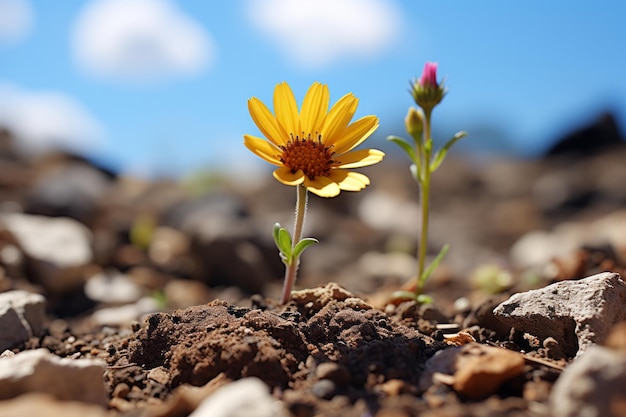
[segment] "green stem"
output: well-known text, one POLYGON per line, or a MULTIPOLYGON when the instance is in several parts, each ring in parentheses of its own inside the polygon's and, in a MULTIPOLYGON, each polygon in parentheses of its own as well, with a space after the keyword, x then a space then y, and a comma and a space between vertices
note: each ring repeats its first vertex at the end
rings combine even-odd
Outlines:
POLYGON ((430 176, 431 176, 430 165, 432 146, 427 146, 428 141, 431 140, 430 135, 431 117, 432 109, 424 109, 424 125, 423 136, 424 140, 422 148, 422 155, 419 156, 422 158, 421 189, 421 201, 422 215, 421 234, 418 251, 418 270, 416 292, 417 295, 421 294, 423 285, 422 278, 425 268, 425 264, 428 242, 429 210, 430 176))
MULTIPOLYGON (((296 186, 297 190, 295 217, 294 232, 292 238, 292 253, 294 247, 301 239, 307 205, 308 196, 306 187, 303 185, 296 186)), ((286 268, 282 294, 281 300, 281 304, 286 304, 289 300, 296 278, 299 262, 299 256, 298 258, 292 259, 286 268)))

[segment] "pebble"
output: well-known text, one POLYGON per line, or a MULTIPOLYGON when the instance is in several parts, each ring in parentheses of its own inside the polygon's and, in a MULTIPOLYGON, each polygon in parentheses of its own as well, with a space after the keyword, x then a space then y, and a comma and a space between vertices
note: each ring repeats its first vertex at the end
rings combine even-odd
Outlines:
POLYGON ((406 392, 410 392, 411 386, 404 381, 399 379, 391 379, 386 381, 379 386, 381 391, 390 397, 397 397, 402 394, 406 392))
POLYGON ((92 261, 91 240, 91 233, 84 225, 70 218, 53 218, 44 216, 15 213, 5 213, 0 218, 6 228, 15 235, 25 253, 34 258, 51 263, 59 267, 81 266, 92 261))
POLYGON ((211 395, 200 403, 200 404, 188 417, 288 417, 288 414, 280 402, 276 400, 270 395, 268 387, 258 378, 251 377, 249 378, 244 378, 226 385, 218 389, 211 395))
POLYGON ((85 284, 84 289, 86 295, 92 300, 105 303, 117 303, 121 304, 134 302, 141 298, 144 292, 141 287, 132 282, 128 276, 115 270, 108 270, 96 274, 90 277, 85 284))
POLYGON ((10 291, 0 294, 0 351, 6 350, 26 341, 29 337, 38 336, 43 332, 45 319, 45 298, 41 295, 19 290, 14 291, 10 291))
POLYGON ((49 394, 59 400, 68 401, 76 401, 102 405, 106 405, 106 393, 104 381, 105 363, 99 360, 91 359, 70 359, 58 357, 42 347, 41 349, 23 351, 11 357, 0 359, 0 399, 10 399, 26 393, 36 392, 49 394))
POLYGON ((549 403, 552 417, 575 417, 579 416, 592 417, 623 417, 626 413, 626 355, 601 346, 591 346, 568 366, 565 369, 552 388, 549 403))
POLYGON ((332 381, 328 379, 321 379, 312 386, 311 391, 315 396, 319 398, 328 399, 332 398, 334 393, 335 393, 337 388, 336 384, 332 381))
POLYGON ((147 376, 148 378, 157 382, 163 385, 165 385, 169 382, 170 378, 170 376, 168 372, 162 367, 158 367, 149 371, 149 372, 147 376))
POLYGON ((496 392, 503 383, 523 373, 525 362, 524 357, 519 353, 505 349, 476 344, 469 344, 467 349, 461 351, 462 353, 458 360, 453 386, 454 390, 466 398, 473 400, 483 399, 496 392))
POLYGON ((525 362, 524 357, 519 353, 500 348, 493 347, 476 343, 469 343, 459 347, 453 347, 440 351, 427 361, 424 371, 419 382, 419 386, 422 391, 426 391, 435 383, 443 383, 451 386, 458 393, 465 398, 473 400, 483 399, 496 392, 503 383, 523 373, 525 362))
POLYGON ((57 417, 82 417, 86 416, 93 417, 111 417, 110 412, 102 406, 74 401, 60 401, 49 395, 38 393, 29 393, 10 400, 0 401, 0 417, 19 417, 34 416, 57 417))
POLYGON ((96 325, 123 325, 133 321, 138 320, 145 315, 159 310, 160 306, 157 300, 151 297, 143 297, 134 303, 120 306, 105 308, 96 311, 92 314, 91 319, 96 325))
POLYGON ((130 391, 130 388, 128 384, 124 383, 119 383, 121 384, 116 385, 113 392, 112 397, 115 398, 126 398, 126 397, 130 391))
POLYGON ((330 380, 340 386, 344 386, 350 383, 351 377, 349 370, 345 366, 332 362, 325 362, 318 365, 315 371, 317 378, 321 380, 326 379, 330 380))
POLYGON ((565 355, 572 356, 583 353, 590 345, 603 343, 615 323, 626 319, 626 311, 623 307, 626 303, 626 284, 617 273, 605 272, 579 280, 558 282, 543 288, 515 294, 494 309, 494 315, 505 324, 518 330, 532 334, 542 340, 552 336, 557 342, 565 355))
POLYGON ((14 235, 27 257, 29 272, 29 279, 41 285, 47 290, 56 294, 62 294, 77 290, 84 285, 84 277, 80 272, 81 268, 91 263, 93 259, 92 243, 92 234, 87 227, 75 220, 68 218, 52 218, 44 216, 15 213, 5 213, 0 216, 0 221, 5 228, 14 235))

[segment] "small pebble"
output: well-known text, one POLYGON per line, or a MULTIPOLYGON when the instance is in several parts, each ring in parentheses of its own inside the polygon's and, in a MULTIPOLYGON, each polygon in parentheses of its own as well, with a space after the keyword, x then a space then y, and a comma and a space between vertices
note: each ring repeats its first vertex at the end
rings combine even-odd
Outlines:
POLYGON ((130 387, 125 383, 121 383, 117 385, 116 386, 113 392, 113 397, 116 398, 126 398, 126 397, 130 391, 130 387))
POLYGON ((165 385, 169 382, 170 376, 168 372, 162 367, 158 367, 149 371, 147 377, 152 380, 157 382, 160 384, 165 385))
POLYGON ((344 386, 350 383, 351 377, 349 370, 345 366, 332 362, 325 362, 318 365, 315 372, 317 377, 321 380, 326 379, 331 380, 339 386, 344 386))
POLYGON ((319 398, 327 399, 331 399, 336 390, 336 384, 332 381, 328 379, 323 379, 314 384, 311 391, 314 395, 319 398))

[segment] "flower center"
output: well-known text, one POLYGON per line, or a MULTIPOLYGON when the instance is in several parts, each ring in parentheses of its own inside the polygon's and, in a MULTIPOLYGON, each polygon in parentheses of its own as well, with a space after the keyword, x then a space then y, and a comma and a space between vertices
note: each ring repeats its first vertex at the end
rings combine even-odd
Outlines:
POLYGON ((305 137, 304 132, 302 138, 291 135, 291 138, 285 146, 281 146, 282 154, 279 160, 294 173, 298 170, 302 170, 307 177, 312 180, 318 176, 327 176, 330 170, 330 167, 333 162, 331 148, 333 146, 325 147, 320 134, 317 140, 313 139, 310 134, 305 137))

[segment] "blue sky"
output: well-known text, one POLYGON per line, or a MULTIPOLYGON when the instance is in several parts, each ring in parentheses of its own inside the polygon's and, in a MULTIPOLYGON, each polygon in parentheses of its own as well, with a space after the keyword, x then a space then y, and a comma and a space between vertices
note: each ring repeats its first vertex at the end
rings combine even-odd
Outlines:
POLYGON ((313 80, 329 84, 332 102, 351 91, 360 99, 357 117, 374 113, 381 118, 380 130, 369 140, 369 147, 382 147, 388 134, 403 134, 403 118, 412 102, 407 90, 409 80, 419 76, 426 60, 439 62, 439 77, 445 77, 450 92, 434 115, 435 132, 446 137, 461 129, 471 132, 461 147, 466 150, 490 147, 526 155, 540 151, 562 133, 593 120, 603 110, 612 110, 623 127, 626 120, 625 2, 511 1, 325 0, 236 0, 224 2, 156 0, 0 0, 0 122, 16 131, 24 147, 34 152, 59 144, 103 158, 125 172, 150 175, 160 172, 179 175, 197 169, 249 170, 264 165, 242 145, 243 133, 259 134, 247 112, 246 99, 255 95, 270 105, 275 84, 287 80, 300 100, 313 80))

